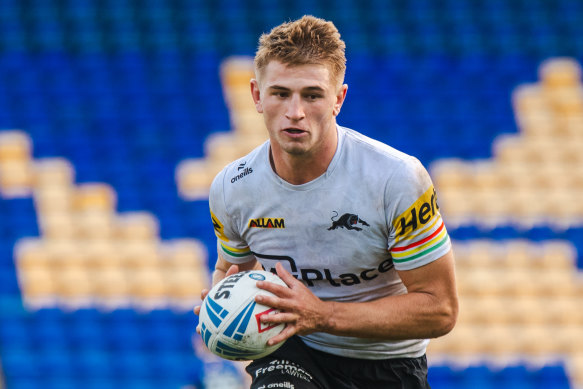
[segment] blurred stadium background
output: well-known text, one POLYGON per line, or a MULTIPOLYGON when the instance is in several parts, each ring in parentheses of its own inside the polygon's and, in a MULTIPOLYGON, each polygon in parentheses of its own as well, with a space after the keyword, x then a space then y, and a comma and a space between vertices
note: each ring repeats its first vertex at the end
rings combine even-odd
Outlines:
POLYGON ((214 263, 215 242, 206 200, 209 179, 225 164, 266 138, 263 125, 253 110, 248 92, 251 60, 259 34, 284 21, 309 13, 335 22, 347 44, 349 92, 339 122, 417 156, 431 171, 456 250, 462 310, 458 326, 449 336, 433 341, 429 349, 431 385, 435 388, 583 388, 583 90, 580 66, 583 56, 583 3, 579 0, 292 0, 1 0, 0 5, 0 358, 5 388, 178 388, 202 384, 210 366, 190 341, 197 321, 191 311, 214 263))

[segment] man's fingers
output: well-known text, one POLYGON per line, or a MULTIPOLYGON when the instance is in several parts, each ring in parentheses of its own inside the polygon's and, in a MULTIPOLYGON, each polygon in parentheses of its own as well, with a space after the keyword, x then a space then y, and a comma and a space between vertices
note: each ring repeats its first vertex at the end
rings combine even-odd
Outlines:
POLYGON ((227 277, 231 275, 235 274, 239 272, 239 266, 237 265, 231 265, 227 272, 226 271, 225 277, 227 277))
POLYGON ((278 276, 291 288, 294 283, 299 281, 288 272, 279 261, 276 264, 276 271, 278 276))
POLYGON ((269 339, 267 343, 270 346, 277 344, 284 341, 288 339, 296 333, 295 326, 289 325, 288 325, 277 335, 269 339))
MULTIPOLYGON (((291 289, 285 286, 284 286, 267 281, 258 281, 256 285, 259 288, 272 293, 277 296, 282 297, 288 297, 292 294, 290 294, 291 289)), ((267 296, 265 295, 257 295, 260 296, 267 296)))
POLYGON ((288 324, 296 322, 298 318, 296 314, 283 312, 275 313, 274 314, 264 315, 260 318, 262 323, 271 325, 276 324, 288 324))

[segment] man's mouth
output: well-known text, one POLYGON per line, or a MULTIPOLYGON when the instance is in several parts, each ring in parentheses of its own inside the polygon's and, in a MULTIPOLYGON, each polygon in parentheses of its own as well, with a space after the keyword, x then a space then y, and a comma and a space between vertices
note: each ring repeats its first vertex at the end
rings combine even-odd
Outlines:
POLYGON ((284 131, 291 134, 300 134, 305 132, 305 131, 300 129, 294 128, 285 128, 284 131))

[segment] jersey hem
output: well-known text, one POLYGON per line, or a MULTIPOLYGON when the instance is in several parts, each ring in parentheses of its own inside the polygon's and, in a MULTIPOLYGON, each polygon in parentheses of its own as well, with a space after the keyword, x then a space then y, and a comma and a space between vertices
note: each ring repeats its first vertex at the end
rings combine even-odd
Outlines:
POLYGON ((420 340, 421 347, 419 350, 405 351, 400 350, 388 351, 374 350, 376 351, 367 351, 355 349, 337 348, 326 346, 320 344, 312 341, 306 337, 300 336, 303 342, 309 347, 319 351, 338 356, 362 359, 376 360, 406 358, 417 358, 426 354, 426 350, 429 340, 426 339, 420 340))

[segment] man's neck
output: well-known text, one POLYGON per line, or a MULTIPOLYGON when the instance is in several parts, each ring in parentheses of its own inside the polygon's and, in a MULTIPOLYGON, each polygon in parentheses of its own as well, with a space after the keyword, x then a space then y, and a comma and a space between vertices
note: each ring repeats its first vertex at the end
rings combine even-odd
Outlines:
POLYGON ((326 172, 335 154, 338 143, 338 136, 335 134, 333 142, 328 142, 310 153, 296 155, 288 153, 280 149, 274 149, 272 144, 270 151, 270 162, 273 169, 278 176, 287 182, 294 185, 299 185, 307 183, 319 177, 326 172))

